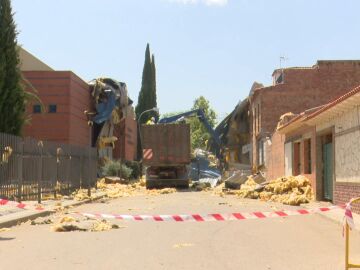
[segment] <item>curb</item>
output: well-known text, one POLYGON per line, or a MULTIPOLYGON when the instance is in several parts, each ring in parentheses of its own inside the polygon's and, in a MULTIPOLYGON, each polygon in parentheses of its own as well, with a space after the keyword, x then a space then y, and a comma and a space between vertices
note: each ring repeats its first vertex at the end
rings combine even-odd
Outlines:
MULTIPOLYGON (((35 219, 39 217, 43 217, 51 215, 52 214, 57 212, 53 210, 35 211, 37 210, 24 210, 26 211, 9 214, 0 218, 0 228, 3 228, 15 226, 19 224, 20 223, 35 219)), ((94 198, 88 199, 81 201, 73 201, 65 202, 61 205, 65 208, 73 207, 88 203, 107 197, 105 193, 95 196, 94 198)))

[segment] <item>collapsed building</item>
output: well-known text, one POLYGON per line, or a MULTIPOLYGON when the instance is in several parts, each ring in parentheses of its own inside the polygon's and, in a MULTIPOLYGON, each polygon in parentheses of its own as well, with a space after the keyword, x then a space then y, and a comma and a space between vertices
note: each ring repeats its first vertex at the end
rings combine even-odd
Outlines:
MULTIPOLYGON (((226 165, 228 170, 242 170, 250 168, 251 152, 249 148, 250 144, 249 100, 246 98, 238 103, 233 111, 223 120, 219 124, 216 128, 215 131, 218 135, 221 141, 223 154, 222 155, 226 161, 226 165)), ((210 146, 210 150, 214 152, 214 145, 213 142, 210 146)))
POLYGON ((136 155, 137 131, 134 109, 132 105, 133 101, 129 98, 126 84, 109 78, 99 78, 91 81, 89 83, 92 100, 92 110, 85 113, 88 115, 89 123, 92 127, 92 146, 97 146, 99 157, 102 160, 111 159, 134 160, 136 155))

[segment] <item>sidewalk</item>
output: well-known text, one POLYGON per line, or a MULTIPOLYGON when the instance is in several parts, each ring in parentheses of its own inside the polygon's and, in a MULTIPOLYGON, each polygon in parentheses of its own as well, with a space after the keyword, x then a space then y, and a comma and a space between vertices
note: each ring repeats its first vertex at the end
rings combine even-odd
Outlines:
POLYGON ((22 209, 11 206, 4 205, 0 206, 0 228, 4 228, 14 226, 26 221, 49 215, 56 212, 56 208, 60 207, 65 208, 73 207, 106 197, 106 193, 100 190, 98 191, 92 192, 91 198, 82 200, 69 199, 49 200, 45 200, 40 204, 45 210, 37 210, 35 209, 38 204, 37 201, 22 201, 22 203, 30 207, 32 209, 22 209))
MULTIPOLYGON (((315 213, 318 215, 340 225, 341 226, 343 226, 343 220, 345 212, 345 209, 339 208, 337 209, 333 209, 329 211, 325 212, 321 212, 315 213)), ((308 209, 318 208, 321 207, 333 206, 334 205, 328 202, 319 202, 315 201, 317 202, 313 202, 306 204, 302 204, 301 207, 308 209)), ((355 230, 360 233, 360 215, 353 212, 352 213, 353 217, 355 226, 355 230)))

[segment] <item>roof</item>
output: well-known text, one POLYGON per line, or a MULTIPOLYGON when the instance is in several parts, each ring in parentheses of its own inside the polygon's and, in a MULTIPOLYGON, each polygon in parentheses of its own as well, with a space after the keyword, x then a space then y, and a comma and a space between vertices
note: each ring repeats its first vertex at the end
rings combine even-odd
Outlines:
POLYGON ((281 133, 286 133, 300 127, 305 125, 304 120, 306 120, 308 116, 312 114, 313 112, 318 110, 322 108, 325 105, 323 105, 308 109, 299 114, 294 117, 289 121, 283 125, 278 128, 278 131, 281 133))
POLYGON ((311 70, 315 68, 315 66, 311 66, 309 67, 291 67, 276 69, 273 71, 272 76, 276 73, 280 71, 287 70, 311 70))

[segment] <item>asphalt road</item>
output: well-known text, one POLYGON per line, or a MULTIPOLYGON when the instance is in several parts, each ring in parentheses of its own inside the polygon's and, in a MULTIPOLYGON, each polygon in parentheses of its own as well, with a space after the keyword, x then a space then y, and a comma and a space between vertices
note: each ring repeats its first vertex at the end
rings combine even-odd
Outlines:
MULTIPOLYGON (((344 269, 344 241, 341 234, 342 227, 316 214, 312 215, 269 219, 196 223, 192 222, 177 223, 173 222, 131 222, 117 221, 123 228, 102 232, 51 232, 51 225, 35 225, 23 224, 13 228, 9 231, 0 233, 0 269, 154 269, 271 269, 275 270, 302 269, 344 269)), ((81 206, 69 211, 127 214, 173 214, 196 213, 222 213, 260 211, 271 211, 287 208, 279 204, 240 199, 230 196, 224 198, 203 192, 182 192, 156 196, 142 196, 122 198, 105 202, 98 202, 81 206)), ((360 263, 360 235, 354 231, 352 235, 352 259, 360 263)))

